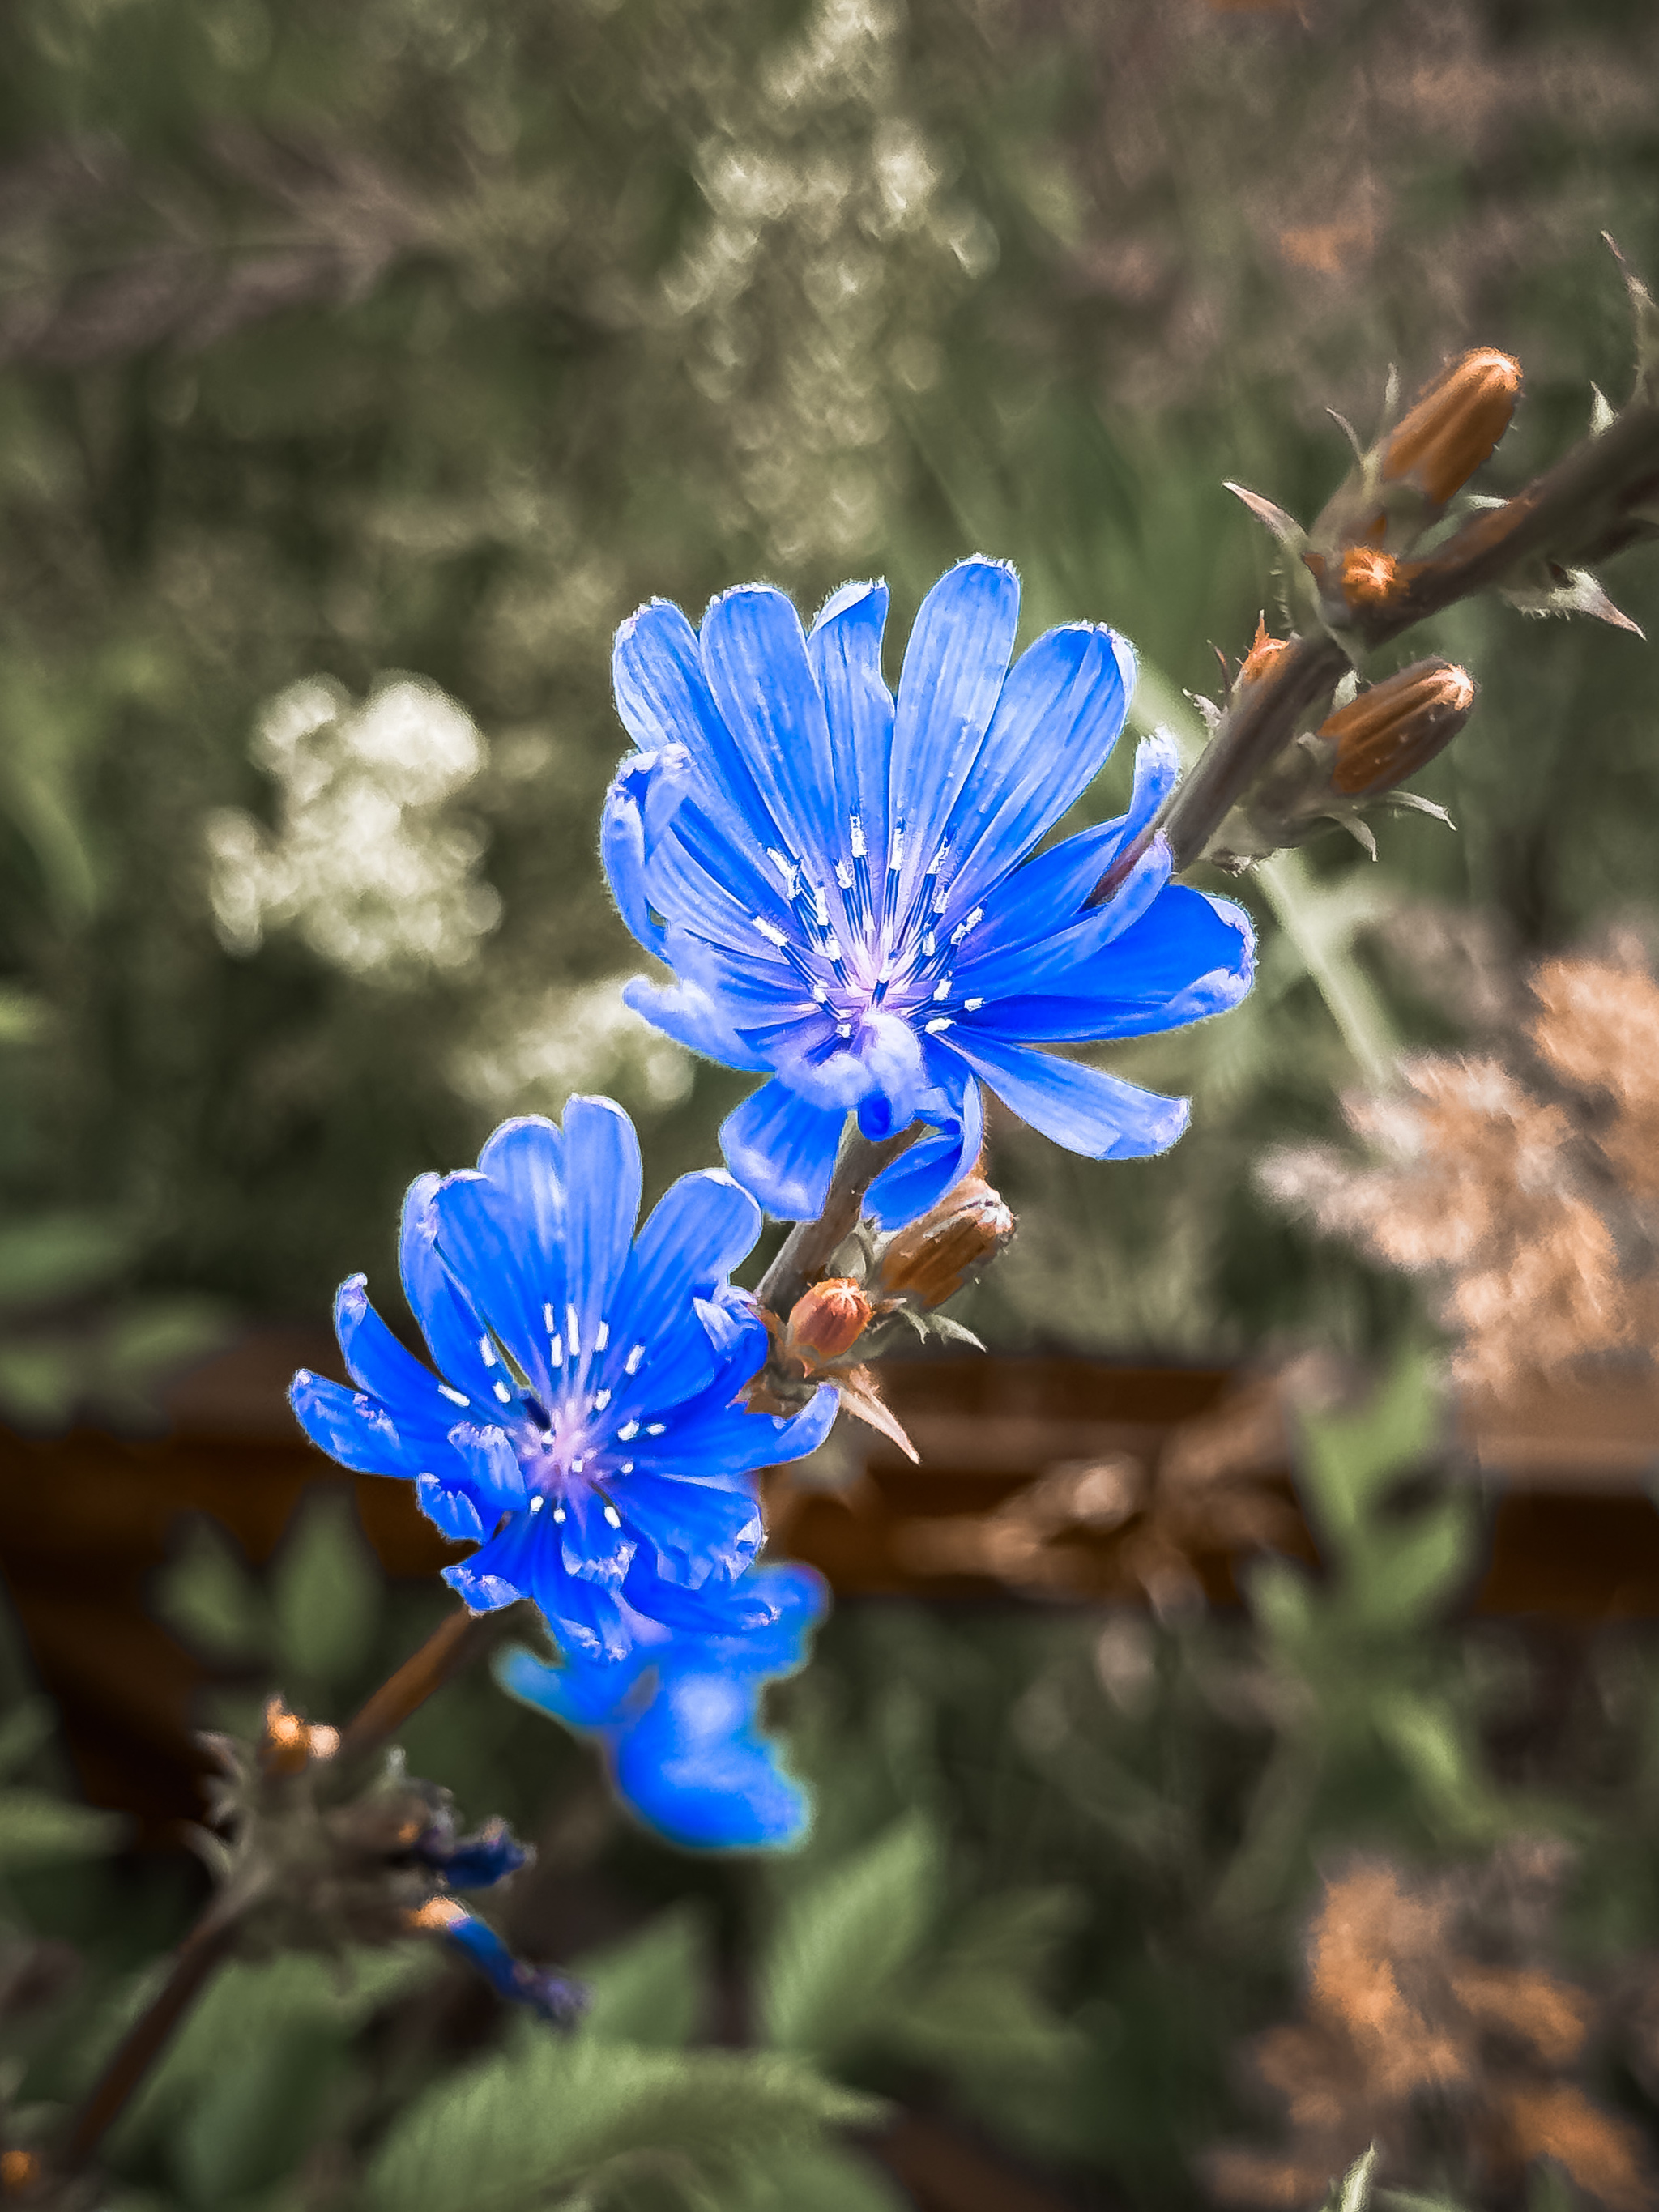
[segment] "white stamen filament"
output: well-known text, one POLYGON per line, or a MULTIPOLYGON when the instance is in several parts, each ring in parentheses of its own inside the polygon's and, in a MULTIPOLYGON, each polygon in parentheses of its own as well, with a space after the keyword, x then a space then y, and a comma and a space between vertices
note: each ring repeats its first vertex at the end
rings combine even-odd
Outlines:
POLYGON ((953 1025, 951 1018, 937 1018, 927 1022, 925 1026, 927 1035, 941 1035, 953 1025))
POLYGON ((636 1342, 629 1353, 624 1364, 626 1372, 630 1376, 636 1374, 644 1357, 646 1347, 643 1342, 636 1342))
POLYGON ((630 1419, 629 1421, 620 1425, 617 1433, 620 1440, 628 1441, 639 1433, 640 1424, 637 1419, 630 1419))
POLYGON ((552 1516, 553 1521, 556 1523, 562 1523, 567 1518, 566 1510, 562 1504, 554 1506, 552 1516))
POLYGON ((580 1358, 581 1352, 579 1318, 573 1304, 568 1304, 566 1310, 567 1332, 571 1356, 580 1358))
POLYGON ((487 1367, 492 1367, 497 1364, 495 1352, 489 1337, 483 1336, 478 1341, 478 1347, 481 1358, 487 1367))
POLYGON ((964 1010, 969 1012, 975 1012, 981 1008, 987 1001, 981 997, 972 997, 964 1000, 964 1010))
POLYGON ((441 1395, 455 1404, 463 1407, 470 1407, 471 1401, 467 1395, 447 1383, 441 1383, 438 1386, 441 1395))
POLYGON ((594 1410, 603 1411, 611 1401, 611 1393, 609 1389, 601 1389, 595 1394, 593 1401, 594 1410))
POLYGON ((504 1381, 498 1379, 493 1384, 494 1394, 502 1404, 511 1403, 513 1394, 509 1387, 504 1381))
POLYGON ((598 1326, 595 1339, 595 1348, 598 1352, 604 1352, 608 1346, 610 1331, 608 1321, 602 1319, 598 1326))
POLYGON ((604 1509, 604 1516, 608 1524, 614 1529, 620 1529, 622 1525, 621 1517, 614 1505, 607 1503, 604 1509))

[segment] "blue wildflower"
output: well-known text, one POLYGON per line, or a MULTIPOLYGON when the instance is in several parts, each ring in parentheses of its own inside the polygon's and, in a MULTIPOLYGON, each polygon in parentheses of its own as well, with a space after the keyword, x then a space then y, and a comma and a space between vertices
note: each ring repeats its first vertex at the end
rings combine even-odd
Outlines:
POLYGON ((757 1236, 762 1217, 752 1196, 720 1171, 686 1175, 668 1191, 634 1242, 642 1182, 638 1144, 629 1118, 608 1099, 572 1098, 561 1129, 538 1117, 506 1122, 486 1144, 477 1172, 419 1178, 405 1200, 401 1253, 404 1288, 441 1372, 435 1375, 404 1348, 369 1305, 361 1275, 347 1280, 336 1298, 336 1328, 356 1391, 301 1370, 289 1395, 311 1439, 349 1468, 411 1480, 422 1510, 447 1536, 481 1546, 443 1574, 475 1612, 533 1598, 564 1648, 592 1660, 625 1658, 641 1621, 694 1624, 750 1563, 763 1535, 753 1471, 814 1449, 834 1422, 836 1394, 827 1387, 791 1419, 744 1412, 736 1400, 767 1357, 767 1334, 752 1299, 726 1279, 757 1236))
POLYGON ((868 1208, 884 1227, 922 1213, 969 1170, 982 1138, 982 1080, 1024 1120, 1073 1152, 1117 1159, 1164 1150, 1184 1127, 1188 1105, 1033 1047, 1164 1031, 1235 1005, 1251 980, 1253 932, 1239 908, 1170 883, 1168 848, 1156 839, 1103 906, 1085 903, 1105 870, 1150 822, 1174 783, 1177 761, 1163 736, 1141 745, 1129 812, 1028 858, 1106 761, 1121 728, 1134 672, 1131 648, 1107 627, 1075 623, 1047 632, 1011 667, 1018 586, 1006 565, 975 558, 947 573, 922 603, 894 702, 881 672, 885 587, 848 583, 830 598, 806 637, 784 595, 761 584, 737 587, 712 602, 699 634, 672 604, 653 601, 617 633, 614 670, 617 709, 638 750, 622 762, 605 805, 602 855, 621 913, 640 943, 674 972, 672 987, 635 980, 627 1003, 672 1038, 726 1065, 770 1076, 722 1128, 726 1162, 775 1215, 810 1218, 823 1206, 848 1110, 872 1139, 922 1121, 933 1129, 872 1185, 868 1208))
POLYGON ((496 1931, 486 1922, 446 1899, 438 1900, 416 1917, 416 1924, 432 1929, 467 1958, 501 1997, 528 2008, 550 2024, 563 2027, 573 2024, 587 2008, 591 1995, 586 1985, 554 1970, 515 1959, 496 1931))
POLYGON ((824 1586, 811 1569, 769 1565, 754 1570, 705 1614, 706 1627, 673 1632, 641 1622, 629 1664, 612 1668, 547 1665, 521 1647, 507 1650, 497 1662, 498 1678, 513 1693, 604 1744, 617 1790, 648 1826, 674 1842, 693 1847, 751 1848, 788 1844, 804 1833, 811 1814, 804 1792, 782 1770, 758 1726, 758 1706, 766 1681, 794 1671, 804 1660, 806 1638, 826 1607, 824 1586))

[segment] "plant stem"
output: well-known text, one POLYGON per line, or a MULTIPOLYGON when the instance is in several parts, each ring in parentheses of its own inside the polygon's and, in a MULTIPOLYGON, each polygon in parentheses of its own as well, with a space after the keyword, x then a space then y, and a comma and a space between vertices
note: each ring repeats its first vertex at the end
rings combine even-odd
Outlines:
POLYGON ((1255 874, 1275 916, 1323 999, 1369 1088, 1384 1090, 1392 1080, 1400 1046, 1388 1015, 1370 981, 1346 944, 1334 944, 1313 924, 1313 891, 1305 860, 1300 851, 1284 851, 1258 866, 1255 874))
POLYGON ((230 1955, 241 1910, 224 1911, 224 1899, 216 1899, 178 1948, 166 1982, 121 2042, 76 2114, 58 2166, 61 2174, 76 2174, 85 2167, 212 1972, 230 1955))
MULTIPOLYGON (((1280 927, 1323 999, 1351 1054, 1370 1086, 1382 1089, 1390 1081, 1399 1044, 1382 1003, 1346 939, 1337 941, 1317 924, 1318 892, 1302 853, 1286 850, 1261 861, 1252 872, 1280 927)), ((1188 701, 1155 665, 1143 661, 1129 718, 1143 734, 1162 726, 1174 735, 1185 765, 1192 769, 1203 756, 1204 733, 1188 701)))
POLYGON ((476 1616, 463 1607, 446 1616, 423 1644, 369 1698, 343 1730, 337 1756, 342 1761, 371 1753, 390 1742, 413 1712, 448 1680, 495 1646, 507 1632, 507 1617, 516 1607, 476 1616))
POLYGON ((878 1175, 923 1134, 925 1125, 916 1121, 902 1132, 879 1140, 866 1139, 854 1127, 842 1146, 824 1207, 814 1220, 795 1225, 768 1269, 756 1293, 760 1304, 783 1320, 812 1280, 817 1279, 836 1249, 861 1219, 864 1197, 878 1175))
POLYGON ((1652 532, 1652 524, 1637 510, 1659 495, 1659 404, 1640 389, 1611 425, 1583 440, 1552 468, 1500 506, 1473 514, 1447 541, 1420 560, 1400 562, 1391 592, 1376 606, 1353 610, 1342 641, 1323 635, 1296 638, 1263 679, 1251 685, 1225 713, 1200 761, 1178 789, 1164 817, 1116 859, 1091 894, 1091 905, 1109 898, 1158 834, 1166 838, 1177 872, 1195 863, 1232 807, 1300 729, 1304 718, 1333 690, 1353 658, 1379 647, 1433 614, 1511 577, 1526 562, 1546 561, 1565 567, 1607 556, 1652 532))
MULTIPOLYGON (((167 1980, 121 2043, 75 2116, 59 2163, 59 2172, 73 2175, 84 2168, 214 1971, 231 1955, 241 1917, 253 1900, 252 1891, 236 1892, 234 1883, 214 1898, 177 1949, 167 1980)), ((516 1608, 477 1617, 463 1607, 447 1615, 414 1654, 370 1697, 343 1730, 334 1759, 342 1771, 380 1751, 428 1698, 501 1639, 516 1608)))

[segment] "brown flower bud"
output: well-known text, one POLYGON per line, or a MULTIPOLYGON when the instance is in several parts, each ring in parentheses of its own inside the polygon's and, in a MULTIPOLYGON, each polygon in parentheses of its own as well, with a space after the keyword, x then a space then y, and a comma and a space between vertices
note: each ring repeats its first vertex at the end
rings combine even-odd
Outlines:
POLYGON ((1436 506, 1443 506, 1488 459, 1510 423, 1522 381, 1521 365, 1510 356, 1492 349, 1477 349, 1452 362, 1424 390, 1388 440, 1382 456, 1381 474, 1385 483, 1410 478, 1436 506))
POLYGON ((790 1311, 785 1340, 785 1352, 809 1364, 832 1360, 847 1352, 862 1334, 872 1315, 872 1304, 860 1285, 849 1279, 830 1279, 810 1286, 790 1311))
POLYGON ((1239 668, 1235 684, 1235 690, 1243 690, 1268 678, 1279 658, 1291 648, 1291 640, 1273 638, 1266 632, 1264 621, 1259 615, 1257 632, 1249 651, 1239 668))
POLYGON ((1385 603, 1394 590, 1396 579, 1396 564, 1390 554, 1375 548, 1354 545, 1344 550, 1340 576, 1343 597, 1350 606, 1375 606, 1385 603))
POLYGON ((994 1190, 977 1173, 965 1179, 928 1213, 890 1238, 881 1259, 879 1289, 883 1297, 908 1297, 927 1309, 943 1304, 1001 1252, 1012 1239, 1017 1227, 1015 1217, 994 1190))
POLYGON ((260 1765, 269 1776, 294 1775, 302 1772, 313 1759, 329 1759, 338 1748, 338 1731, 325 1724, 307 1724, 274 1697, 266 1703, 264 1731, 258 1748, 260 1765))
POLYGON ((1350 798, 1374 797, 1391 790, 1437 755, 1464 726, 1472 708, 1476 687, 1466 672, 1442 659, 1420 660, 1369 689, 1328 718, 1316 734, 1336 748, 1330 781, 1334 791, 1350 798))

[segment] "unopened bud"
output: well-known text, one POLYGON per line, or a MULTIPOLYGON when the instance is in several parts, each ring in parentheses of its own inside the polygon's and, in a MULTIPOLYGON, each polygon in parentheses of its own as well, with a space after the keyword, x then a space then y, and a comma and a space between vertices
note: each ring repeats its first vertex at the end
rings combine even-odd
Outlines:
POLYGON ((848 1279, 830 1279, 809 1286, 789 1313, 785 1341, 786 1352, 808 1364, 836 1359, 851 1349, 868 1325, 873 1310, 871 1300, 859 1284, 848 1279))
POLYGON ((883 1250, 878 1288, 884 1297, 908 1297, 927 1309, 943 1304, 1000 1253, 1012 1239, 1017 1227, 1015 1217, 996 1192, 976 1174, 964 1180, 927 1214, 895 1235, 883 1250))
POLYGON ((1466 726, 1476 690, 1466 671, 1438 658, 1423 660, 1374 685, 1328 718, 1316 734, 1335 749, 1330 779, 1334 791, 1351 799, 1376 796, 1391 790, 1436 757, 1466 726))
POLYGON ((1381 474, 1384 483, 1409 479, 1437 506, 1443 506, 1490 457, 1510 423, 1522 381, 1521 365, 1510 356, 1492 349, 1477 349, 1450 363, 1422 392, 1389 438, 1382 456, 1381 474))
POLYGON ((265 1772, 274 1776, 299 1774, 312 1760, 330 1759, 338 1748, 338 1731, 325 1724, 309 1725, 273 1697, 265 1706, 264 1731, 259 1747, 259 1760, 265 1772))
POLYGON ((1239 668, 1234 688, 1236 691, 1241 691, 1268 678, 1279 658, 1291 648, 1291 640, 1272 638, 1266 631, 1264 620, 1259 616, 1257 631, 1249 651, 1239 668))
POLYGON ((1345 549, 1340 567, 1340 581, 1343 598, 1352 607, 1373 607, 1385 603, 1395 588, 1396 562, 1389 553, 1374 548, 1357 545, 1345 549))

